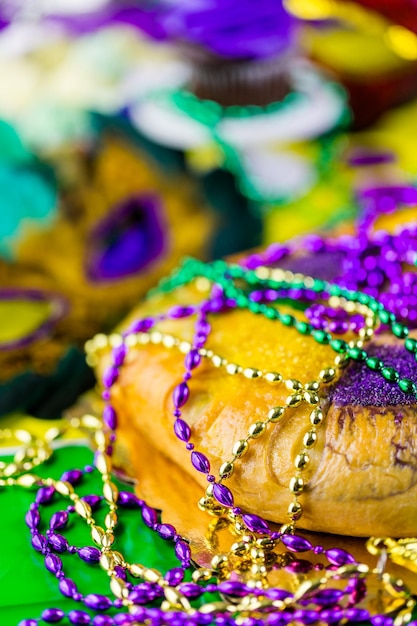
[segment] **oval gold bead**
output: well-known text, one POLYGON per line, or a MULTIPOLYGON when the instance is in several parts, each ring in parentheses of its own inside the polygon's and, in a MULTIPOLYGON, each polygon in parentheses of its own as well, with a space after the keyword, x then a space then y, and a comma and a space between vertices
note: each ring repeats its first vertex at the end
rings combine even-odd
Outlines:
POLYGON ((213 498, 213 494, 214 488, 213 484, 210 483, 207 487, 205 492, 207 497, 207 498, 211 499, 213 498))
POLYGON ((192 573, 192 580, 195 582, 206 581, 210 580, 211 577, 212 579, 212 571, 204 568, 199 568, 192 573))
POLYGON ((256 379, 262 376, 262 372, 256 368, 252 368, 248 367, 243 370, 243 374, 246 378, 251 379, 256 379))
POLYGON ((9 463, 5 468, 3 471, 3 476, 5 477, 9 477, 16 473, 18 470, 18 465, 15 463, 9 463))
POLYGON ((214 367, 218 368, 223 366, 225 363, 225 358, 224 360, 221 356, 214 354, 211 360, 214 367))
POLYGON ((295 379, 289 379, 285 381, 285 385, 288 390, 295 391, 299 391, 304 388, 302 384, 299 380, 295 379))
POLYGON ((101 546, 102 544, 103 537, 105 536, 105 532, 103 528, 102 527, 93 525, 92 527, 91 525, 91 536, 93 540, 96 544, 101 546))
POLYGON ((215 569, 223 568, 223 567, 227 566, 228 562, 228 558, 226 555, 222 554, 218 554, 213 557, 211 561, 211 566, 215 569))
POLYGON ((102 554, 99 561, 102 568, 107 571, 111 571, 114 569, 115 563, 113 555, 111 552, 105 552, 107 553, 102 553, 102 554))
POLYGON ((320 382, 318 381, 309 381, 304 387, 305 390, 308 391, 312 391, 316 392, 319 391, 320 387, 320 382))
POLYGON ((167 348, 173 348, 176 344, 178 340, 174 339, 176 338, 170 335, 163 335, 162 341, 162 345, 167 348))
POLYGON ((207 511, 212 501, 204 497, 203 497, 199 499, 198 504, 198 508, 202 511, 207 511))
POLYGON ((127 598, 127 597, 129 593, 128 589, 126 587, 126 583, 120 578, 116 577, 111 579, 110 586, 111 590, 116 597, 120 599, 122 599, 127 598))
POLYGON ((162 577, 159 571, 155 569, 151 568, 146 568, 143 574, 143 579, 148 582, 154 583, 158 583, 161 579, 162 577))
POLYGON ((268 383, 272 384, 276 384, 282 382, 283 378, 281 374, 277 372, 273 371, 268 371, 264 376, 264 378, 268 383))
POLYGON ((235 375, 239 373, 242 369, 238 364, 234 363, 227 363, 226 368, 226 372, 230 375, 235 375))
POLYGON ((277 542, 272 539, 269 537, 263 537, 256 540, 256 544, 266 552, 272 551, 275 547, 277 542))
POLYGON ((287 397, 286 404, 289 408, 293 408, 298 407, 301 403, 303 399, 303 397, 299 394, 297 393, 287 397))
POLYGON ((108 482, 104 484, 103 489, 103 494, 107 502, 112 503, 116 503, 117 501, 119 492, 117 487, 114 483, 110 482, 108 482))
POLYGON ((303 491, 304 487, 304 480, 300 477, 294 477, 290 479, 289 487, 290 491, 295 494, 299 494, 303 491))
POLYGON ((235 457, 240 458, 244 456, 244 455, 247 451, 249 447, 249 443, 245 440, 241 440, 236 442, 232 450, 235 457))
POLYGON ((118 522, 118 518, 117 514, 113 511, 111 511, 106 515, 105 520, 105 524, 106 528, 111 529, 115 528, 118 522))
POLYGON ((181 341, 179 345, 179 351, 183 354, 187 354, 191 349, 191 343, 186 341, 181 341))
POLYGON ((340 369, 344 368, 349 364, 350 360, 349 356, 346 354, 340 354, 336 356, 335 361, 336 366, 340 369))
POLYGON ((164 594, 166 599, 171 606, 177 607, 181 606, 181 601, 183 597, 177 590, 171 587, 167 587, 165 588, 164 589, 164 594))
POLYGON ((359 337, 364 340, 367 341, 371 339, 374 334, 374 330, 371 328, 361 328, 359 331, 359 337))
POLYGON ((265 558, 265 552, 258 546, 254 547, 250 550, 250 555, 253 560, 257 561, 258 560, 262 560, 262 562, 265 558))
POLYGON ((132 576, 136 578, 142 578, 145 570, 145 566, 138 564, 131 564, 128 569, 132 576))
POLYGON ((251 565, 250 570, 251 574, 254 576, 261 576, 259 577, 265 576, 267 572, 267 568, 263 565, 256 563, 255 563, 251 565))
POLYGON ((107 442, 107 437, 103 431, 99 430, 95 433, 94 437, 95 443, 99 451, 104 451, 106 448, 108 441, 107 442))
POLYGON ((90 505, 86 502, 80 499, 77 499, 74 504, 74 507, 77 514, 81 517, 85 519, 91 517, 91 509, 90 505))
POLYGON ((106 454, 102 452, 96 454, 95 465, 98 470, 101 474, 108 474, 111 472, 112 468, 112 461, 110 457, 106 454))
POLYGON ((221 465, 219 472, 220 477, 225 479, 230 477, 233 474, 234 470, 234 466, 232 462, 226 462, 221 465))
POLYGON ((231 552, 237 556, 242 556, 248 552, 249 547, 245 542, 241 541, 232 544, 231 548, 231 552))
POLYGON ((273 423, 277 422, 281 419, 285 412, 285 407, 273 407, 268 413, 268 420, 273 423))
POLYGON ((317 393, 313 391, 305 391, 304 394, 304 398, 309 405, 315 406, 315 405, 319 404, 319 397, 317 393))
POLYGON ((316 444, 317 440, 317 434, 315 430, 310 430, 305 434, 303 439, 303 443, 306 448, 310 448, 314 446, 316 444))
POLYGON ((249 427, 248 432, 251 437, 256 438, 263 434, 264 432, 266 427, 265 422, 257 421, 249 427))
POLYGON ((322 410, 318 408, 315 408, 310 414, 310 423, 314 426, 320 425, 323 421, 324 417, 322 410))
POLYGON ((100 419, 97 417, 89 414, 85 414, 81 419, 80 421, 80 425, 85 428, 89 429, 96 430, 100 429, 102 427, 102 423, 100 419))
POLYGON ((157 331, 152 331, 150 334, 150 339, 151 343, 156 345, 161 343, 163 339, 163 335, 161 332, 157 331))
POLYGON ((320 371, 319 376, 320 380, 324 383, 327 384, 333 381, 337 375, 337 371, 333 367, 329 367, 324 369, 320 371))
POLYGON ((26 474, 19 476, 16 480, 16 485, 24 487, 29 488, 35 485, 40 479, 39 477, 31 474, 26 474))
POLYGON ((61 494, 61 495, 68 496, 74 493, 74 491, 73 487, 69 482, 65 481, 57 481, 53 484, 57 492, 61 494))
POLYGON ((221 610, 224 610, 225 606, 226 606, 224 602, 220 601, 216 601, 218 602, 212 602, 204 604, 199 608, 199 612, 203 614, 209 614, 214 613, 221 610))
POLYGON ((103 537, 101 543, 101 544, 104 549, 109 549, 113 544, 115 539, 114 534, 109 531, 107 531, 103 537))
MULTIPOLYGON (((142 343, 142 334, 138 335, 139 334, 133 334, 133 333, 128 335, 125 339, 125 343, 127 348, 135 348, 138 344, 139 342, 142 343)), ((149 339, 148 335, 145 336, 149 339)))
POLYGON ((305 470, 308 466, 310 462, 310 458, 308 454, 304 452, 302 452, 296 456, 294 463, 295 468, 301 470, 305 470))
POLYGON ((123 555, 118 551, 112 551, 112 552, 116 565, 120 565, 122 566, 126 563, 125 562, 123 555))
POLYGON ((287 513, 290 518, 294 521, 296 521, 300 519, 302 515, 303 510, 301 504, 297 501, 293 501, 295 502, 291 502, 288 508, 287 513))

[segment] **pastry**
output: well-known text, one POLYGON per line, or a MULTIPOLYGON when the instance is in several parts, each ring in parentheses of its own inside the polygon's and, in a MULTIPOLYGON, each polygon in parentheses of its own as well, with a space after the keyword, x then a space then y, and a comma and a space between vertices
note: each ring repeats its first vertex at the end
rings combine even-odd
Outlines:
MULTIPOLYGON (((305 529, 357 536, 412 536, 416 535, 415 384, 417 369, 413 351, 415 331, 410 331, 405 349, 398 337, 407 338, 403 325, 396 321, 390 334, 388 325, 376 322, 367 306, 343 302, 339 298, 309 305, 304 314, 294 288, 280 295, 295 298, 296 307, 280 302, 278 290, 263 293, 264 301, 277 305, 283 324, 248 310, 232 310, 210 316, 211 331, 204 349, 212 351, 192 376, 180 417, 191 426, 193 445, 209 460, 212 473, 217 476, 223 463, 232 459, 235 471, 225 478, 238 507, 274 522, 285 523, 289 518, 305 529), (344 369, 343 355, 335 358, 335 349, 345 341, 360 341, 348 349, 351 363, 344 369), (232 450, 249 432, 250 447, 242 459, 232 450), (300 330, 306 315, 314 339, 300 330), (320 379, 319 399, 314 397, 316 386, 300 386, 320 379), (284 417, 273 414, 273 407, 287 407, 284 417), (281 381, 270 372, 280 372, 286 381, 281 381), (297 404, 296 393, 304 397, 297 404)), ((189 461, 189 451, 181 448, 173 431, 173 400, 183 372, 183 353, 191 348, 174 340, 192 342, 195 321, 174 309, 174 319, 158 321, 154 335, 134 334, 126 360, 111 396, 118 416, 120 443, 126 447, 134 474, 139 474, 141 446, 149 445, 185 469, 204 488, 207 483, 204 473, 195 472, 189 461)), ((144 330, 132 320, 161 314, 173 308, 199 302, 203 295, 192 286, 183 286, 167 294, 158 292, 133 312, 123 329, 144 330)), ((354 270, 362 290, 375 293, 375 266, 382 244, 387 248, 409 237, 411 246, 417 232, 409 227, 392 236, 386 233, 384 244, 368 228, 368 253, 362 252, 362 267, 354 270)), ((399 308, 399 301, 406 302, 406 284, 414 284, 414 273, 407 271, 395 283, 398 319, 414 326, 412 306, 399 308)), ((260 277, 270 276, 264 264, 278 259, 285 247, 272 246, 268 253, 251 255, 243 264, 260 272, 260 277)), ((310 238, 308 246, 317 250, 314 256, 304 255, 304 272, 320 259, 319 238, 310 238)), ((337 258, 335 249, 321 260, 334 272, 337 258)), ((260 291, 252 288, 253 307, 259 314, 260 291)), ((378 296, 389 304, 393 297, 391 286, 378 296)), ((304 281, 301 276, 280 270, 278 275, 304 281)), ((98 362, 102 373, 109 360, 98 362)), ((344 283, 354 279, 345 270, 344 283)), ((343 252, 353 265, 354 254, 343 252)), ((393 265, 381 263, 381 273, 393 265)), ((302 254, 292 262, 301 264, 302 254)))

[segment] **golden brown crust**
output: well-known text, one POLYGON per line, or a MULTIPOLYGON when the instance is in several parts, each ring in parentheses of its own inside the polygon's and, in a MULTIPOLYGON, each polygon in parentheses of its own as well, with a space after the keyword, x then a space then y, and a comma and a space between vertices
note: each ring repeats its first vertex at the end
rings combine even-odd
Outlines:
MULTIPOLYGON (((299 527, 320 531, 357 536, 378 535, 413 536, 417 533, 416 410, 414 406, 377 409, 373 407, 325 406, 325 421, 320 430, 317 445, 311 452, 311 464, 307 474, 308 486, 300 498, 304 511, 299 527), (402 420, 396 419, 401 408, 402 420)), ((152 345, 131 349, 114 392, 114 402, 120 418, 120 437, 129 446, 133 467, 143 445, 152 445, 179 465, 200 483, 203 489, 207 484, 204 476, 195 472, 190 463, 189 454, 173 434, 172 393, 183 372, 183 357, 178 351, 152 345)), ((258 419, 263 420, 271 407, 283 404, 288 393, 283 385, 272 386, 263 380, 248 380, 241 376, 229 376, 206 361, 196 372, 190 384, 190 400, 184 408, 183 417, 191 425, 196 449, 206 454, 216 475, 222 462, 230 458, 234 442, 245 436, 250 425, 258 419)), ((334 354, 328 346, 322 346, 290 329, 244 311, 234 312, 213 318, 208 347, 224 357, 241 365, 279 371, 287 378, 296 378, 306 383, 317 377, 319 370, 333 362, 334 354)), ((291 410, 281 422, 269 425, 265 434, 252 443, 246 456, 236 463, 235 474, 226 482, 234 493, 237 504, 272 521, 287 522, 286 511, 292 498, 287 486, 294 473, 294 459, 301 447, 302 438, 309 426, 309 407, 303 405, 291 410)), ((135 311, 133 318, 155 309, 164 310, 175 301, 189 302, 190 291, 184 290, 175 296, 160 298, 135 311)), ((162 323, 160 329, 190 340, 193 324, 188 320, 162 323)))

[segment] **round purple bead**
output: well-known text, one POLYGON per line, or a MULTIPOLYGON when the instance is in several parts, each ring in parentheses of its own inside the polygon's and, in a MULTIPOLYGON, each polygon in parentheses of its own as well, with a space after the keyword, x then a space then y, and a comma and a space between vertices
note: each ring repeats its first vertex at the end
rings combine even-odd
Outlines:
POLYGON ((33 619, 26 619, 19 622, 18 626, 38 626, 38 624, 37 620, 33 619))
POLYGON ((313 546, 308 540, 302 537, 295 535, 284 534, 281 538, 282 543, 292 552, 303 552, 311 550, 313 546))
POLYGON ((219 584, 218 587, 219 592, 229 595, 233 596, 242 597, 247 594, 247 588, 245 584, 241 582, 237 581, 226 581, 219 584))
POLYGON ((111 365, 112 366, 107 367, 104 372, 102 378, 103 386, 108 389, 112 387, 112 386, 116 381, 118 377, 118 372, 117 368, 111 365))
POLYGON ((246 514, 241 517, 243 521, 250 531, 258 533, 268 533, 269 529, 267 522, 258 516, 251 514, 246 514))
POLYGON ((77 484, 82 480, 83 476, 83 472, 79 469, 73 469, 62 474, 61 479, 62 481, 66 481, 73 485, 77 484))
POLYGON ((100 611, 104 611, 109 609, 113 605, 110 599, 103 595, 92 593, 94 594, 88 594, 84 599, 85 605, 89 608, 100 611))
POLYGON ((189 389, 188 385, 184 382, 183 382, 176 386, 173 392, 173 401, 175 408, 179 408, 185 405, 189 397, 189 389))
POLYGON ((31 509, 26 513, 25 520, 26 524, 30 529, 34 529, 38 526, 40 521, 40 517, 39 513, 37 509, 31 509))
POLYGON ((205 455, 200 452, 194 451, 191 454, 191 460, 192 464, 196 470, 202 473, 208 474, 210 471, 210 465, 209 461, 205 455))
POLYGON ((105 425, 111 430, 115 430, 117 427, 117 415, 115 410, 112 406, 108 405, 106 405, 103 410, 103 420, 105 425))
POLYGON ((113 626, 115 623, 113 617, 106 615, 96 615, 93 619, 93 625, 96 626, 113 626))
POLYGON ((118 500, 118 504, 125 508, 136 508, 138 505, 139 500, 135 494, 131 492, 121 491, 119 494, 118 500))
POLYGON ((48 570, 52 573, 56 575, 60 573, 62 571, 63 563, 62 565, 62 560, 56 555, 51 553, 51 554, 46 555, 45 560, 45 565, 48 570))
POLYGON ((185 541, 180 540, 176 542, 175 547, 175 553, 177 557, 180 561, 187 561, 190 559, 191 555, 191 550, 189 546, 185 541))
POLYGON ((127 353, 127 349, 125 344, 121 344, 113 349, 112 354, 113 362, 116 367, 121 367, 119 366, 123 365, 124 360, 127 353))
POLYGON ((34 549, 38 551, 39 552, 44 552, 47 548, 47 542, 46 538, 42 535, 36 532, 35 531, 32 535, 31 543, 34 549))
POLYGON ((78 552, 78 556, 83 560, 90 563, 97 563, 100 559, 101 553, 99 549, 92 546, 82 547, 78 552))
POLYGON ((62 511, 55 512, 52 516, 50 522, 50 528, 53 530, 64 529, 68 522, 69 516, 67 511, 62 510, 62 511))
POLYGON ((234 504, 234 499, 232 494, 229 488, 224 485, 217 483, 215 483, 213 487, 213 494, 217 501, 224 506, 231 508, 234 504))
POLYGON ((204 593, 204 589, 196 583, 187 582, 180 585, 179 589, 183 595, 189 599, 194 599, 200 597, 204 593))
POLYGON ((188 442, 191 436, 191 430, 187 423, 183 420, 179 418, 175 420, 174 427, 174 431, 178 439, 182 440, 180 441, 188 442))
POLYGON ((94 510, 101 502, 101 497, 97 495, 93 494, 90 495, 82 496, 82 500, 89 504, 92 509, 94 510))
POLYGON ((176 535, 176 531, 174 527, 170 524, 160 524, 157 529, 157 532, 159 536, 163 539, 168 541, 173 539, 176 535))
POLYGON ((198 351, 199 350, 193 349, 186 355, 185 360, 185 365, 187 369, 192 370, 198 366, 201 362, 201 356, 198 351))
POLYGON ((168 582, 171 586, 177 586, 183 581, 185 572, 183 568, 173 568, 166 573, 164 577, 168 582))
POLYGON ((38 491, 36 497, 36 503, 39 504, 45 504, 50 502, 54 496, 55 490, 53 487, 41 487, 38 491))
POLYGON ((143 505, 141 513, 142 513, 142 518, 146 526, 150 527, 151 528, 156 524, 158 519, 157 512, 153 509, 147 505, 143 505))
POLYGON ((341 600, 344 595, 344 591, 343 590, 328 588, 317 592, 314 596, 315 603, 321 606, 335 605, 341 600))
POLYGON ((339 548, 333 548, 326 551, 325 553, 328 560, 332 565, 341 566, 349 564, 355 563, 355 559, 351 554, 344 550, 339 548))
POLYGON ((71 623, 77 625, 85 625, 90 624, 91 620, 90 616, 88 613, 81 611, 77 610, 73 610, 68 614, 68 618, 71 623))
POLYGON ((62 553, 68 550, 68 542, 65 537, 57 533, 51 533, 48 538, 48 542, 51 547, 57 552, 62 553))
POLYGON ((60 609, 54 608, 50 608, 45 610, 44 610, 41 615, 41 619, 48 623, 56 623, 60 621, 64 618, 64 612, 60 609))
POLYGON ((77 587, 75 583, 75 582, 68 578, 64 578, 60 581, 59 586, 59 588, 62 594, 67 597, 71 598, 78 593, 77 587))

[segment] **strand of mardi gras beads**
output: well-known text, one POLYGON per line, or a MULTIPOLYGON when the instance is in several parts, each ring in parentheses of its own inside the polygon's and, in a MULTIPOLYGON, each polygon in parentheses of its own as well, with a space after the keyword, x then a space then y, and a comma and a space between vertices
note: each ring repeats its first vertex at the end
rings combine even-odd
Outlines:
POLYGON ((332 349, 340 354, 340 362, 351 360, 363 361, 368 368, 381 374, 386 381, 396 383, 403 393, 417 395, 417 385, 408 378, 402 378, 395 368, 386 366, 382 360, 369 356, 358 342, 354 347, 339 339, 333 338, 331 334, 322 330, 317 330, 309 324, 298 322, 293 316, 283 315, 273 307, 253 302, 245 292, 236 285, 236 280, 245 281, 250 287, 261 286, 277 290, 291 286, 298 289, 309 289, 326 298, 332 297, 342 298, 348 302, 358 302, 373 311, 378 322, 387 326, 389 331, 396 337, 404 340, 405 349, 417 355, 417 341, 408 337, 409 329, 405 325, 398 322, 395 315, 387 310, 376 298, 362 292, 349 290, 328 282, 285 271, 285 280, 278 280, 280 270, 272 270, 262 267, 255 271, 247 270, 235 265, 230 265, 223 261, 217 261, 211 264, 205 264, 200 261, 191 259, 185 261, 182 267, 167 279, 163 280, 155 291, 167 292, 179 286, 185 285, 200 277, 219 284, 227 297, 235 300, 238 308, 246 308, 253 313, 263 315, 270 319, 275 319, 287 326, 293 327, 302 334, 311 334, 314 340, 321 344, 329 344, 332 349), (268 278, 274 272, 274 278, 268 278), (294 282, 290 282, 292 276, 294 282))

